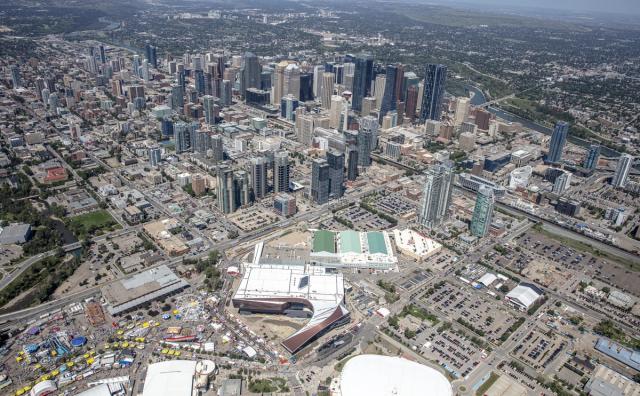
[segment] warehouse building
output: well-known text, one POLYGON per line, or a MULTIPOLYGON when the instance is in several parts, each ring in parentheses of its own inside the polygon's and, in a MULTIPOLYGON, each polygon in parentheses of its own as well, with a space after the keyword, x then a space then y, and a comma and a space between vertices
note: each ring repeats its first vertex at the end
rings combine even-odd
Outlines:
POLYGON ((180 291, 190 286, 187 282, 180 278, 170 269, 165 264, 161 266, 145 271, 106 286, 102 290, 102 294, 108 304, 107 309, 111 315, 116 315, 133 310, 140 306, 152 301, 180 291))
POLYGON ((396 269, 398 260, 394 255, 391 241, 387 232, 381 231, 366 232, 346 231, 335 232, 324 230, 318 230, 313 233, 312 250, 310 256, 311 263, 315 265, 334 267, 359 268, 367 268, 386 271, 396 269))

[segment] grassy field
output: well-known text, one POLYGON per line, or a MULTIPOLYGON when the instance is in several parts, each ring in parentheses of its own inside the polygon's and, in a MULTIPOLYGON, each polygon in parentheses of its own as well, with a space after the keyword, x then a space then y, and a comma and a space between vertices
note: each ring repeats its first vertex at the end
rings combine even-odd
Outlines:
POLYGON ((493 372, 491 372, 490 377, 478 388, 476 392, 476 396, 480 396, 484 395, 487 390, 496 382, 499 377, 499 375, 498 375, 493 372))
POLYGON ((103 210, 96 211, 69 218, 66 222, 67 227, 71 230, 78 239, 83 239, 88 236, 101 235, 105 232, 113 231, 120 228, 119 224, 115 221, 108 211, 103 210))

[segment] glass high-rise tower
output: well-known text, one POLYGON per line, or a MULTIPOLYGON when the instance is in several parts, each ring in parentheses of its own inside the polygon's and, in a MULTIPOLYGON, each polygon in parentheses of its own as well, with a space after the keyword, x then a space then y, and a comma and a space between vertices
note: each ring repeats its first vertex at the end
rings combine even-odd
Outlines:
POLYGON ((353 79, 352 100, 352 108, 358 112, 362 111, 362 104, 363 98, 370 95, 371 89, 371 82, 373 74, 373 57, 369 54, 360 54, 355 57, 354 61, 355 67, 353 79))
POLYGON ((556 125, 554 130, 550 141, 549 150, 546 158, 546 162, 551 163, 557 163, 561 161, 561 159, 565 143, 567 138, 569 126, 567 122, 562 121, 558 121, 556 125))
POLYGON ((487 186, 481 185, 477 194, 475 206, 471 222, 470 230, 472 235, 479 237, 484 237, 489 231, 492 219, 495 201, 494 198, 493 189, 487 186))
POLYGON ((447 66, 440 64, 429 64, 426 66, 422 102, 420 116, 420 121, 424 122, 429 119, 432 120, 440 120, 441 114, 442 103, 444 96, 447 71, 447 66))
POLYGON ((453 173, 450 168, 442 165, 437 165, 432 167, 427 171, 426 178, 418 220, 424 227, 432 228, 437 226, 446 220, 448 216, 449 208, 451 202, 453 173))

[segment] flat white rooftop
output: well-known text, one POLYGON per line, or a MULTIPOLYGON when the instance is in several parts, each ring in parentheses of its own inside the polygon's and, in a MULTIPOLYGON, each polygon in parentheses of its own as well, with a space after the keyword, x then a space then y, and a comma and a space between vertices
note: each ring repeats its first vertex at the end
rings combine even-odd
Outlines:
POLYGON ((179 360, 173 360, 152 364, 148 366, 143 392, 142 396, 191 396, 193 392, 193 385, 196 363, 196 361, 179 360))

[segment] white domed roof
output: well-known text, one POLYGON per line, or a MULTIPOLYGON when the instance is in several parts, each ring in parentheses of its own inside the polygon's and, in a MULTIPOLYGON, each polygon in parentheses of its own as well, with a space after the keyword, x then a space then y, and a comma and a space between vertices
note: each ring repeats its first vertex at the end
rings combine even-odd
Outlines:
POLYGON ((342 396, 358 396, 362 395, 373 396, 387 396, 391 395, 402 396, 423 396, 427 394, 431 396, 453 396, 452 387, 447 378, 437 370, 421 364, 402 358, 377 355, 359 355, 349 360, 345 365, 342 371, 340 385, 342 396))

